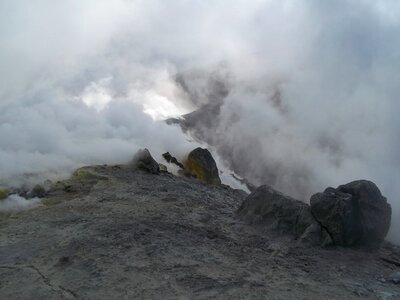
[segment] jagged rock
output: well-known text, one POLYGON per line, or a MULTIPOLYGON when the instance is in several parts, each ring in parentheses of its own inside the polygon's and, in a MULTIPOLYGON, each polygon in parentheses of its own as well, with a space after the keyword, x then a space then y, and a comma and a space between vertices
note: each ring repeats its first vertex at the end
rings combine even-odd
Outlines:
POLYGON ((131 162, 131 167, 151 173, 156 174, 160 172, 159 164, 157 163, 151 155, 148 149, 140 149, 135 155, 131 162))
POLYGON ((329 244, 329 236, 323 231, 321 227, 312 216, 309 205, 298 200, 294 199, 275 190, 268 186, 264 185, 259 187, 246 198, 237 212, 239 217, 252 224, 263 224, 282 233, 292 234, 301 241, 316 245, 325 245, 329 244))
POLYGON ((188 157, 187 164, 188 169, 190 173, 200 180, 210 184, 218 185, 222 183, 219 177, 218 169, 216 163, 211 154, 208 150, 198 147, 191 152, 188 157))
POLYGON ((184 169, 184 165, 181 163, 174 157, 168 152, 167 152, 162 155, 165 160, 169 163, 172 163, 176 165, 182 169, 184 169))
POLYGON ((10 193, 10 190, 6 188, 1 188, 0 186, 0 200, 6 199, 10 193))
POLYGON ((340 186, 336 189, 329 187, 322 193, 318 193, 312 196, 310 201, 312 214, 323 227, 328 231, 336 245, 347 246, 366 246, 370 248, 378 248, 383 241, 390 227, 391 217, 391 207, 376 185, 372 182, 364 180, 356 181, 340 186))
POLYGON ((233 173, 231 173, 232 178, 233 178, 241 183, 247 187, 250 192, 252 192, 256 190, 257 186, 254 185, 250 183, 247 179, 243 178, 241 178, 235 174, 233 173))

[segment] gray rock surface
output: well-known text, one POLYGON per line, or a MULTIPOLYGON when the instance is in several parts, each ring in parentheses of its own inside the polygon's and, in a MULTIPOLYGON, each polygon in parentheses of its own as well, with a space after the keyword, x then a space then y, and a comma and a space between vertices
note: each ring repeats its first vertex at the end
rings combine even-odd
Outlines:
POLYGON ((366 246, 374 249, 378 248, 383 241, 390 227, 391 217, 391 208, 375 184, 369 181, 363 180, 352 182, 348 184, 339 186, 337 189, 332 188, 328 188, 322 193, 318 193, 312 196, 310 201, 312 214, 324 228, 328 231, 336 245, 347 246, 366 246))
POLYGON ((262 224, 281 233, 292 234, 301 241, 315 245, 326 245, 330 244, 330 238, 313 217, 311 213, 309 205, 305 203, 290 197, 265 185, 259 187, 247 197, 238 210, 238 216, 251 224, 262 224))
POLYGON ((250 225, 236 217, 236 211, 246 197, 245 193, 222 186, 211 186, 189 178, 177 177, 167 173, 156 175, 126 166, 94 166, 81 169, 66 182, 60 182, 42 201, 42 205, 28 211, 0 213, 0 299, 239 299, 273 299, 277 300, 320 299, 377 299, 382 292, 400 296, 400 285, 378 282, 377 277, 393 273, 394 265, 382 260, 382 255, 396 261, 400 256, 398 248, 383 246, 379 252, 372 253, 347 249, 323 249, 300 244, 289 235, 268 233, 263 226, 250 225), (353 292, 356 287, 344 288, 355 282, 372 290, 369 294, 361 298, 353 292), (63 189, 67 184, 72 187, 67 190, 63 189))

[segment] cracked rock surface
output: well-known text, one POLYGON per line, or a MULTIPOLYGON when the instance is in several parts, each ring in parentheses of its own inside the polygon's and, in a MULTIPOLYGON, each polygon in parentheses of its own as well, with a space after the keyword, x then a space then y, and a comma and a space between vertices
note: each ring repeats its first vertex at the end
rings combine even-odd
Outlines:
POLYGON ((387 280, 388 276, 399 271, 400 252, 398 247, 387 243, 377 252, 358 251, 354 249, 313 247, 300 243, 291 236, 267 230, 265 226, 251 225, 237 218, 235 213, 247 195, 243 192, 223 186, 209 186, 194 179, 177 177, 167 173, 153 174, 123 166, 92 166, 80 171, 79 175, 57 185, 43 200, 42 205, 31 210, 11 213, 0 213, 0 299, 286 299, 384 299, 400 299, 400 286, 387 280))

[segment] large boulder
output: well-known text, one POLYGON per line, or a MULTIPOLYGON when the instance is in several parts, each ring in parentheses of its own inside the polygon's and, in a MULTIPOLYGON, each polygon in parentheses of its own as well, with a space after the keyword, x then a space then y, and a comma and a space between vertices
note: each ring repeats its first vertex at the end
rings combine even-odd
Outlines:
POLYGON ((217 185, 221 184, 221 179, 220 181, 218 169, 216 163, 211 154, 208 150, 199 147, 193 150, 188 156, 187 163, 187 167, 190 173, 198 179, 207 183, 217 185))
POLYGON ((322 193, 318 193, 312 196, 310 201, 312 214, 321 225, 328 231, 336 245, 347 246, 366 246, 369 248, 378 248, 383 241, 390 227, 391 217, 391 207, 376 185, 372 182, 364 180, 356 181, 340 186, 336 189, 329 187, 322 193))
POLYGON ((135 169, 137 169, 145 171, 150 173, 157 174, 160 172, 160 168, 158 163, 154 159, 151 155, 148 149, 140 149, 135 155, 132 160, 130 165, 135 169))
POLYGON ((264 185, 258 188, 246 198, 240 207, 237 213, 240 218, 252 224, 263 224, 269 228, 285 234, 291 234, 301 241, 316 245, 327 245, 331 243, 330 238, 313 217, 311 213, 309 205, 305 203, 290 197, 279 192, 268 186, 264 185))

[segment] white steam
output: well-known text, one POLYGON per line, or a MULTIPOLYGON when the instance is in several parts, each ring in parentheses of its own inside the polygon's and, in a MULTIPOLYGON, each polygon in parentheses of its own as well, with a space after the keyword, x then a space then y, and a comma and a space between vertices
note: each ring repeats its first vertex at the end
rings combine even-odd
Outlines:
POLYGON ((207 77, 191 76, 184 88, 175 75, 201 68, 207 74, 224 73, 223 79, 229 92, 216 114, 208 113, 207 124, 197 124, 191 133, 212 145, 229 166, 255 184, 268 183, 292 195, 306 200, 312 193, 356 179, 373 179, 393 206, 392 239, 400 240, 400 189, 400 122, 398 117, 400 86, 398 82, 400 35, 400 4, 395 0, 330 1, 304 0, 207 1, 157 0, 76 1, 68 0, 61 3, 48 0, 29 1, 3 0, 0 4, 0 155, 0 185, 17 185, 40 173, 49 177, 62 175, 83 164, 123 162, 128 161, 138 148, 147 147, 156 157, 168 150, 179 159, 193 147, 178 127, 154 121, 185 114, 210 101, 220 100, 207 90, 207 77))
POLYGON ((10 212, 24 210, 32 208, 37 206, 40 205, 41 200, 38 198, 26 199, 16 194, 9 195, 6 199, 0 200, 0 212, 10 212))

